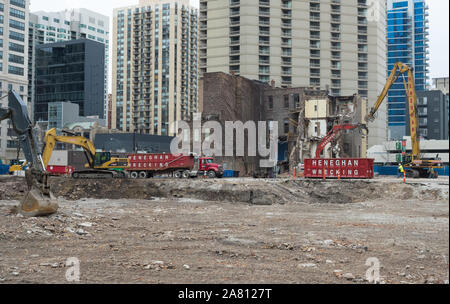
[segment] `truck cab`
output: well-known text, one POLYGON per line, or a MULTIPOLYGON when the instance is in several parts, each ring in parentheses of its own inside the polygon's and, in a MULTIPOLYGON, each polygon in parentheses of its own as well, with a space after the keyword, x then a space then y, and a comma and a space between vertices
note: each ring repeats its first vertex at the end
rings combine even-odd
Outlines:
POLYGON ((211 178, 220 177, 218 178, 223 177, 224 171, 223 166, 216 163, 214 163, 214 159, 211 157, 198 157, 200 158, 196 158, 196 166, 198 167, 199 175, 204 175, 205 173, 211 178))

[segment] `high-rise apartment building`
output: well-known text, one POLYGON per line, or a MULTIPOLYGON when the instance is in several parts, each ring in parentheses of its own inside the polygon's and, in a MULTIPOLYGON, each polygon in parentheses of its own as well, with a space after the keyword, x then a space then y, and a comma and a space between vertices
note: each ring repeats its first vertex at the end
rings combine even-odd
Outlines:
POLYGON ((110 43, 109 39, 109 17, 83 8, 78 8, 56 12, 50 12, 38 11, 30 14, 29 45, 29 57, 28 74, 29 82, 28 86, 29 94, 29 102, 34 105, 34 96, 36 79, 34 78, 35 74, 35 50, 38 45, 82 39, 93 40, 105 45, 104 102, 103 109, 103 113, 96 113, 101 117, 107 117, 108 105, 108 78, 109 56, 109 47, 110 43))
MULTIPOLYGON (((8 91, 12 89, 16 91, 26 101, 28 97, 27 88, 27 74, 28 58, 27 54, 28 46, 28 41, 27 37, 29 17, 29 0, 0 0, 0 95, 3 96, 7 95, 8 91)), ((5 119, 0 125, 0 158, 5 160, 12 159, 17 157, 17 142, 8 135, 13 135, 10 129, 8 129, 8 123, 5 119)), ((0 106, 5 107, 8 103, 7 98, 0 100, 0 106)))
POLYGON ((198 57, 197 52, 198 10, 190 6, 189 0, 140 0, 139 5, 114 9, 113 41, 112 128, 130 132, 159 135, 173 135, 169 127, 172 122, 188 119, 192 113, 197 111, 198 95, 198 57))
MULTIPOLYGON (((428 78, 429 66, 428 55, 429 51, 428 36, 428 8, 424 0, 387 0, 387 18, 388 24, 387 28, 388 44, 388 72, 389 74, 396 62, 402 62, 414 68, 414 72, 416 91, 426 91, 428 84, 428 78)), ((406 111, 407 98, 402 76, 392 87, 388 95, 388 117, 390 138, 394 140, 400 140, 407 134, 408 114, 406 111)))
MULTIPOLYGON (((369 99, 369 107, 374 104, 386 81, 386 14, 385 1, 378 1, 369 6, 367 0, 231 0, 227 1, 215 0, 200 0, 199 39, 200 74, 208 72, 222 72, 234 74, 265 82, 275 81, 275 86, 290 87, 316 87, 329 90, 331 95, 340 96, 358 94, 369 99)), ((387 127, 386 104, 379 109, 377 121, 370 125, 369 146, 383 143, 387 138, 387 127)))

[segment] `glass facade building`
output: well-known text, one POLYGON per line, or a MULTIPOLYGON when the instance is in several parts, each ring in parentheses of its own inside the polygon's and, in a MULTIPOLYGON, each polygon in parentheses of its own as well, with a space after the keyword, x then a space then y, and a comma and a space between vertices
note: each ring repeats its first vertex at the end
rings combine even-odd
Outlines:
POLYGON ((28 58, 28 80, 29 102, 34 109, 34 82, 35 68, 34 63, 35 49, 35 45, 67 41, 70 40, 87 39, 99 42, 105 45, 105 66, 104 95, 104 106, 105 116, 107 115, 108 103, 108 76, 109 54, 109 47, 110 43, 109 36, 109 17, 100 14, 93 11, 81 8, 78 8, 55 12, 38 11, 30 14, 29 23, 28 39, 29 43, 28 58))
MULTIPOLYGON (((429 67, 428 58, 428 8, 424 0, 388 0, 387 13, 388 63, 388 76, 396 62, 402 62, 413 68, 414 72, 416 91, 423 91, 427 89, 428 81, 428 71, 429 67)), ((407 98, 403 80, 407 80, 407 74, 405 78, 400 77, 392 87, 388 95, 388 119, 390 139, 397 140, 402 139, 407 133, 406 129, 408 125, 407 98)))
POLYGON ((36 122, 48 121, 49 103, 60 102, 71 102, 79 105, 79 116, 97 116, 104 119, 103 103, 104 101, 104 92, 103 88, 104 80, 104 63, 105 59, 104 50, 104 44, 84 39, 51 44, 47 44, 36 46, 35 108, 34 117, 36 122))

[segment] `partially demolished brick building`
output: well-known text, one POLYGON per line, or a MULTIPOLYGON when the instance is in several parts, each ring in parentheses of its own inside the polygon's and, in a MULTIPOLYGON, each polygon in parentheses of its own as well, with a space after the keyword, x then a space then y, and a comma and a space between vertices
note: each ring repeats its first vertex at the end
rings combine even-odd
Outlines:
MULTIPOLYGON (((282 172, 286 171, 303 162, 305 158, 314 158, 317 147, 320 142, 335 125, 346 123, 363 123, 367 112, 367 100, 358 95, 348 96, 329 96, 327 91, 310 88, 278 88, 264 83, 219 72, 217 73, 206 73, 200 81, 199 88, 199 101, 202 112, 202 121, 217 121, 224 125, 226 121, 268 121, 278 121, 278 164, 282 172)), ((332 142, 324 149, 322 157, 326 158, 333 157, 365 157, 367 149, 367 137, 363 134, 356 130, 347 132, 332 142)), ((241 171, 241 175, 250 175, 254 172, 259 170, 259 157, 224 157, 216 159, 225 164, 225 168, 241 171)))

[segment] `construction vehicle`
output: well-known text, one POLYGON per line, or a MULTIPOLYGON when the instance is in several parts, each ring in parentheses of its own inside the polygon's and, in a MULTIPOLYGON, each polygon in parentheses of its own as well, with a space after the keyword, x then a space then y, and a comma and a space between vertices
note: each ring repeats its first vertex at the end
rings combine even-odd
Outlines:
POLYGON ((403 76, 403 81, 408 99, 409 116, 412 147, 412 153, 403 159, 402 164, 405 169, 407 177, 414 178, 437 178, 438 176, 436 169, 442 168, 443 164, 441 160, 433 159, 423 159, 421 156, 420 143, 418 130, 417 101, 413 69, 406 65, 398 61, 395 65, 388 78, 384 88, 376 103, 365 120, 372 122, 375 120, 375 115, 387 95, 390 88, 396 82, 400 76, 403 76), (408 73, 408 81, 407 83, 403 74, 408 73))
POLYGON ((54 128, 46 132, 44 140, 44 147, 42 155, 43 163, 46 167, 48 166, 52 153, 55 147, 56 143, 61 143, 72 144, 82 148, 84 151, 87 158, 86 170, 73 171, 72 178, 95 179, 120 178, 124 178, 127 176, 125 169, 129 167, 129 163, 128 158, 120 158, 113 155, 109 152, 96 152, 96 149, 93 143, 88 139, 84 137, 72 134, 68 135, 57 135, 57 130, 54 128))
POLYGON ((28 164, 26 160, 11 160, 10 163, 9 174, 12 175, 16 172, 21 171, 25 171, 27 167, 28 164))
POLYGON ((192 154, 188 155, 162 154, 133 154, 129 156, 130 166, 127 170, 130 174, 131 178, 135 179, 140 178, 150 178, 157 175, 169 174, 176 178, 186 178, 206 176, 210 178, 223 177, 224 171, 223 166, 215 163, 211 157, 198 157, 192 154))
POLYGON ((18 138, 19 144, 23 151, 28 165, 25 175, 27 184, 29 190, 20 204, 17 211, 26 217, 39 216, 43 216, 55 213, 58 209, 58 205, 56 200, 50 189, 48 182, 48 172, 46 171, 39 148, 35 129, 34 129, 28 114, 27 106, 19 95, 14 91, 8 91, 8 104, 7 108, 0 108, 0 121, 8 119, 11 121, 13 130, 18 138))
POLYGON ((344 131, 349 130, 360 129, 360 132, 365 129, 367 135, 369 131, 366 125, 360 123, 356 124, 352 124, 348 123, 348 124, 335 125, 331 131, 322 139, 318 146, 316 150, 316 157, 317 159, 321 158, 321 154, 322 152, 328 144, 334 140, 336 140, 341 136, 344 131))

